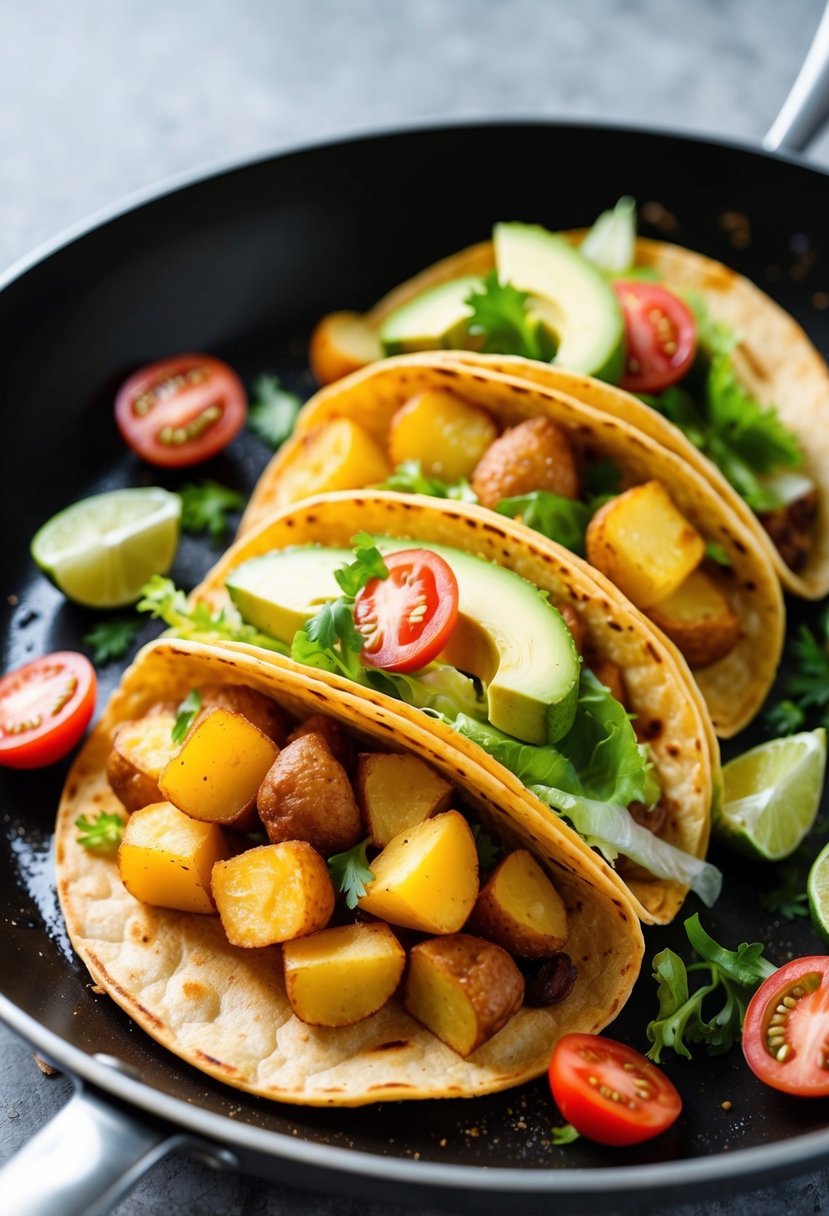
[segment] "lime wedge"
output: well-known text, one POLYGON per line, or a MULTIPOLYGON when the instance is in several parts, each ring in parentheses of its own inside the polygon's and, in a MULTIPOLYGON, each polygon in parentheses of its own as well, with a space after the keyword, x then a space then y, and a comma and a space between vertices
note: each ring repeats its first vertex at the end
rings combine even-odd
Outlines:
POLYGON ((827 844, 818 855, 811 867, 807 884, 807 889, 810 913, 814 928, 825 942, 829 943, 829 844, 827 844))
POLYGON ((149 576, 166 573, 172 563, 178 545, 181 502, 179 496, 157 487, 116 490, 83 499, 55 515, 39 529, 31 543, 31 555, 41 569, 69 599, 85 606, 102 609, 122 606, 135 602, 149 576))
POLYGON ((734 759, 723 767, 723 805, 714 826, 715 836, 730 848, 754 858, 775 861, 788 857, 797 847, 810 829, 817 814, 822 791, 826 760, 826 731, 822 728, 766 742, 734 759))

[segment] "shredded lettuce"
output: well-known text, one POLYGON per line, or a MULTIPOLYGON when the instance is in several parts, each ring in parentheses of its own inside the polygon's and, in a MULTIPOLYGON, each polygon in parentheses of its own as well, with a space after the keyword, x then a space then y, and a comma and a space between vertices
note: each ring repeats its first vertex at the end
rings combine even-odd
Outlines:
POLYGON ((613 209, 603 212, 595 222, 580 246, 581 253, 606 274, 622 275, 632 267, 635 253, 636 229, 636 203, 630 196, 622 196, 613 209))
POLYGON ((451 483, 435 477, 427 476, 423 471, 421 460, 412 459, 401 462, 387 479, 375 488, 392 490, 405 493, 420 494, 473 503, 477 503, 478 499, 466 478, 462 478, 456 482, 451 483))

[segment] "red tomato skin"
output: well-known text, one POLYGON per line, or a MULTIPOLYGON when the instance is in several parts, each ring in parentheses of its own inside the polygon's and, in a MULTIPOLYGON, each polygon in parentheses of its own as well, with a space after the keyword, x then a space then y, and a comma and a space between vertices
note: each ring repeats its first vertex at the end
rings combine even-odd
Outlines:
POLYGON ((661 1070, 632 1048, 599 1035, 571 1033, 559 1040, 553 1051, 549 1068, 549 1081, 553 1097, 563 1117, 587 1138, 609 1146, 622 1147, 640 1143, 665 1131, 677 1120, 682 1108, 682 1100, 678 1092, 661 1070), (646 1100, 637 1092, 633 1078, 643 1079, 650 1094, 646 1100), (602 1087, 618 1094, 617 1100, 601 1095, 602 1087), (625 1069, 625 1065, 635 1069, 635 1073, 625 1069))
MULTIPOLYGON (((81 739, 94 713, 97 694, 97 678, 93 666, 85 656, 77 652, 63 651, 43 656, 7 674, 0 679, 0 766, 21 769, 46 767, 64 758, 81 739), (49 669, 65 670, 66 677, 76 679, 76 688, 57 713, 48 717, 40 728, 8 734, 3 728, 11 712, 13 691, 38 680, 49 669)), ((54 693, 48 693, 45 709, 48 713, 54 705, 54 693)), ((33 713, 41 708, 34 702, 30 708, 33 713)))
MULTIPOLYGON (((783 965, 758 988, 747 1007, 742 1036, 743 1054, 751 1070, 765 1084, 784 1093, 811 1098, 829 1096, 829 1069, 817 1058, 807 1053, 807 1046, 815 1050, 817 1046, 807 1034, 810 1019, 818 1018, 829 1029, 829 954, 795 959, 783 965), (818 977, 819 985, 798 999, 796 1007, 787 1015, 785 1041, 793 1047, 793 1054, 787 1061, 778 1061, 768 1047, 769 1023, 778 1006, 799 982, 808 984, 807 977, 818 977)), ((829 1060, 829 1039, 824 1035, 821 1040, 827 1047, 821 1058, 829 1060)), ((822 1027, 813 1023, 811 1031, 822 1027)))
POLYGON ((690 369, 697 352, 697 326, 693 313, 681 299, 660 285, 642 280, 623 280, 614 282, 613 286, 623 310, 626 342, 626 364, 620 387, 634 393, 656 393, 681 380, 690 369), (667 351, 649 314, 655 310, 662 315, 668 340, 676 347, 671 353, 667 351))
POLYGON ((184 467, 207 460, 225 448, 244 426, 247 415, 247 400, 243 384, 227 364, 210 356, 194 353, 174 357, 145 366, 134 373, 119 389, 115 403, 115 420, 124 441, 144 460, 159 467, 184 467), (181 444, 163 443, 158 433, 164 428, 180 428, 192 423, 211 405, 222 409, 221 417, 181 444), (139 415, 134 404, 145 394, 151 395, 154 388, 176 377, 200 370, 207 374, 201 382, 184 385, 162 396, 150 409, 139 415))
POLYGON ((372 579, 359 594, 355 603, 355 622, 362 631, 384 615, 393 619, 380 620, 381 634, 378 646, 368 644, 361 654, 363 663, 387 670, 404 673, 420 669, 437 657, 443 649, 457 622, 459 594, 456 576, 445 559, 430 550, 410 549, 386 555, 384 560, 389 572, 389 579, 372 579), (423 589, 427 606, 423 619, 414 626, 402 619, 414 606, 414 601, 399 581, 411 567, 424 580, 423 589))

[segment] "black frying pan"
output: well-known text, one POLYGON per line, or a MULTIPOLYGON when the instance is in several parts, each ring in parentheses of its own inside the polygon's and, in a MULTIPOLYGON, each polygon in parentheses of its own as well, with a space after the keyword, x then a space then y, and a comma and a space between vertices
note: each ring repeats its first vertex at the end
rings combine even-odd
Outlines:
MULTIPOLYGON (((392 285, 434 260, 488 234, 494 220, 520 218, 556 228, 582 225, 624 192, 661 204, 678 221, 671 238, 725 261, 758 282, 798 318, 824 353, 829 352, 829 314, 819 293, 829 288, 829 176, 797 163, 731 145, 611 128, 508 123, 413 131, 318 147, 244 165, 155 196, 65 241, 0 284, 0 395, 5 473, 0 482, 4 577, 0 635, 4 670, 42 651, 78 644, 92 617, 64 601, 32 568, 27 544, 37 525, 63 505, 103 488, 160 481, 173 487, 192 476, 157 475, 123 450, 112 421, 113 390, 135 366, 191 347, 225 358, 247 378, 271 369, 304 394, 312 388, 305 366, 306 339, 313 321, 330 308, 368 306, 392 285), (732 247, 726 213, 741 213, 751 222, 751 243, 732 247)), ((560 1150, 549 1143, 554 1113, 543 1082, 480 1100, 327 1111, 274 1105, 214 1083, 155 1045, 107 998, 95 994, 65 940, 49 879, 48 845, 65 767, 37 774, 2 774, 0 802, 6 844, 0 865, 0 1016, 79 1082, 72 1103, 0 1175, 3 1210, 22 1214, 104 1212, 158 1155, 182 1145, 228 1165, 286 1183, 382 1199, 501 1211, 508 1200, 530 1212, 566 1202, 571 1210, 606 1211, 624 1204, 688 1200, 794 1173, 829 1159, 829 1110, 825 1104, 789 1101, 756 1083, 736 1053, 667 1065, 686 1099, 686 1112, 672 1133, 620 1156, 581 1141, 560 1150)), ((765 871, 718 857, 729 875, 724 896, 705 924, 724 942, 763 939, 774 960, 821 949, 808 925, 780 923, 759 911, 757 891, 777 881, 765 871)), ((268 454, 247 434, 201 473, 249 490, 268 454)), ((613 1033, 639 1047, 656 1004, 648 967, 613 1033)), ((183 544, 174 575, 189 586, 216 556, 207 545, 183 544)), ((648 932, 648 958, 668 943, 687 955, 682 928, 648 932)), ((814 619, 814 610, 793 606, 792 619, 814 619)), ((740 749, 759 738, 747 733, 737 742, 740 749)), ((118 680, 110 667, 103 693, 118 680)))

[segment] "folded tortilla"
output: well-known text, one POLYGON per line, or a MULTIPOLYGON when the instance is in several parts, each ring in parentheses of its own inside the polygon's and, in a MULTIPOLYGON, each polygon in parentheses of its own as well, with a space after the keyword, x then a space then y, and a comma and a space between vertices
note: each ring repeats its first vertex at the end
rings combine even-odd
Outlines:
POLYGON ((598 1032, 614 1018, 629 995, 643 957, 642 935, 634 908, 581 844, 460 751, 448 750, 422 714, 411 722, 401 720, 392 701, 367 706, 358 692, 334 689, 291 664, 270 665, 249 654, 220 651, 197 643, 160 641, 143 649, 127 673, 69 774, 61 802, 56 833, 57 885, 70 940, 95 980, 151 1036, 190 1065, 241 1090, 284 1102, 325 1106, 353 1106, 381 1100, 475 1096, 520 1084, 545 1071, 553 1043, 567 1031, 598 1032), (207 684, 243 684, 266 694, 291 715, 301 718, 320 713, 334 717, 368 747, 411 752, 444 773, 481 822, 508 843, 529 849, 547 869, 567 908, 570 930, 567 949, 579 972, 574 989, 562 1003, 543 1009, 523 1007, 498 1034, 464 1060, 407 1014, 398 995, 377 1013, 348 1028, 324 1029, 306 1025, 293 1014, 283 988, 279 947, 243 950, 229 945, 217 916, 190 914, 146 905, 133 898, 121 884, 115 859, 91 853, 77 842, 76 817, 123 811, 107 782, 106 763, 117 724, 143 715, 157 702, 180 701, 192 688, 207 684))
MULTIPOLYGON (((514 522, 476 506, 374 490, 321 495, 274 514, 243 535, 221 558, 192 596, 218 609, 229 602, 224 580, 241 563, 260 554, 299 545, 349 546, 357 531, 447 545, 505 566, 548 594, 556 606, 570 605, 582 619, 592 648, 599 657, 616 663, 623 671, 628 700, 659 777, 666 814, 659 836, 694 857, 704 857, 710 833, 712 800, 720 782, 719 750, 700 694, 677 650, 602 576, 566 550, 514 522)), ((509 791, 509 798, 550 822, 556 817, 521 782, 473 742, 415 708, 359 686, 365 714, 394 712, 407 731, 426 725, 448 754, 465 757, 509 791)), ((623 895, 629 894, 643 920, 667 924, 679 911, 688 889, 676 883, 640 874, 625 881, 561 821, 556 826, 623 895)), ((340 676, 312 668, 313 678, 337 690, 354 694, 355 685, 340 676)), ((225 643, 240 653, 254 653, 277 666, 294 665, 271 652, 239 643, 225 643)))
MULTIPOLYGON (((490 413, 500 430, 541 414, 563 426, 577 452, 589 452, 594 459, 608 458, 620 469, 626 486, 656 479, 665 485, 677 507, 705 538, 721 545, 732 568, 723 587, 741 623, 740 640, 723 659, 693 671, 719 736, 729 738, 751 721, 761 707, 775 678, 784 641, 785 611, 779 581, 770 560, 769 543, 759 543, 757 520, 750 527, 731 507, 711 480, 669 447, 625 420, 557 388, 461 361, 458 352, 428 353, 394 357, 372 365, 320 391, 302 408, 292 438, 268 464, 253 493, 239 531, 243 534, 273 510, 288 504, 288 478, 283 476, 302 449, 303 437, 329 420, 345 417, 357 422, 384 448, 394 413, 416 394, 428 389, 450 389, 465 401, 490 413)), ((535 532, 524 529, 525 536, 552 546, 535 532)), ((503 517, 484 512, 488 519, 503 517)))

